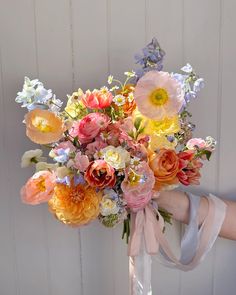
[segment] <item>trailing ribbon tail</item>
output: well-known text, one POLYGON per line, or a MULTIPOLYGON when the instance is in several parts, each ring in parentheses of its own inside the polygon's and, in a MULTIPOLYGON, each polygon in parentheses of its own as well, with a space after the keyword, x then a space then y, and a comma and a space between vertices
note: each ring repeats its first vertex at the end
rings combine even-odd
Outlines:
POLYGON ((209 204, 208 209, 208 214, 199 229, 198 224, 198 218, 199 196, 189 195, 190 205, 190 220, 181 242, 181 255, 179 260, 172 251, 163 233, 164 222, 162 216, 158 213, 158 218, 150 205, 146 206, 143 210, 131 214, 131 237, 128 250, 130 258, 130 280, 131 284, 130 295, 151 295, 151 275, 149 275, 151 271, 151 255, 157 254, 160 246, 161 253, 165 259, 165 265, 185 271, 193 270, 205 257, 212 247, 218 235, 225 217, 226 208, 226 204, 218 198, 212 195, 207 198, 209 204))

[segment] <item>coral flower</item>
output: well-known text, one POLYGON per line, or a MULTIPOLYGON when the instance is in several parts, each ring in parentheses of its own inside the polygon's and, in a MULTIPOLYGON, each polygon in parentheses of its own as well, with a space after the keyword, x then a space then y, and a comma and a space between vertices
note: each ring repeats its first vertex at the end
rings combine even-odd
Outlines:
POLYGON ((92 109, 102 109, 110 106, 112 102, 113 98, 113 97, 110 91, 105 87, 104 87, 99 90, 96 89, 91 92, 90 90, 87 90, 85 94, 82 96, 81 100, 86 107, 92 109))
POLYGON ((166 72, 150 71, 143 76, 138 82, 135 88, 134 97, 138 108, 141 113, 147 117, 152 119, 161 120, 166 117, 172 117, 177 114, 180 110, 184 102, 184 94, 182 90, 181 85, 166 72))
POLYGON ((75 186, 72 182, 70 186, 63 184, 57 184, 55 187, 53 198, 48 202, 49 206, 49 210, 56 216, 56 218, 65 224, 73 226, 78 226, 86 224, 92 220, 97 218, 99 214, 99 205, 101 198, 101 194, 96 192, 93 188, 83 185, 79 184, 75 186))
POLYGON ((108 126, 110 120, 108 116, 104 114, 100 113, 91 113, 87 115, 84 118, 77 122, 74 122, 71 129, 70 130, 70 135, 74 137, 78 137, 80 142, 83 143, 88 143, 92 141, 98 134, 108 126))
POLYGON ((89 165, 85 173, 84 177, 88 184, 92 187, 100 188, 101 189, 105 187, 113 187, 116 181, 115 173, 115 169, 108 164, 103 160, 96 160, 89 165))
POLYGON ((55 183, 55 175, 52 173, 48 171, 41 171, 34 174, 21 189, 21 197, 23 202, 32 205, 36 205, 41 203, 46 202, 52 197, 54 189, 55 183))
POLYGON ((170 149, 160 149, 159 153, 154 153, 150 155, 149 162, 150 168, 153 170, 156 180, 155 188, 158 189, 166 185, 174 184, 178 183, 177 174, 179 171, 179 158, 175 151, 170 149))
POLYGON ((197 185, 200 184, 199 180, 201 176, 200 172, 199 172, 201 168, 203 165, 199 160, 194 158, 195 154, 193 150, 189 150, 187 151, 181 152, 178 154, 180 161, 180 165, 181 169, 178 173, 177 176, 180 182, 185 185, 187 186, 193 184, 197 185))
POLYGON ((115 93, 120 94, 124 97, 125 97, 125 102, 122 106, 122 108, 124 112, 127 116, 131 115, 132 113, 136 108, 136 103, 134 99, 133 94, 134 89, 135 89, 133 84, 128 84, 121 90, 119 90, 115 93))
POLYGON ((25 115, 26 131, 26 135, 34 142, 40 144, 49 144, 58 141, 62 137, 64 132, 66 129, 66 127, 63 121, 57 115, 52 112, 48 111, 49 110, 34 109, 25 115))
POLYGON ((130 169, 132 168, 127 168, 125 172, 125 178, 121 184, 121 187, 124 194, 124 199, 126 200, 128 207, 132 209, 133 211, 137 211, 145 207, 152 197, 153 193, 152 189, 153 189, 155 182, 155 178, 153 172, 149 167, 147 163, 142 161, 139 166, 136 170, 130 169))

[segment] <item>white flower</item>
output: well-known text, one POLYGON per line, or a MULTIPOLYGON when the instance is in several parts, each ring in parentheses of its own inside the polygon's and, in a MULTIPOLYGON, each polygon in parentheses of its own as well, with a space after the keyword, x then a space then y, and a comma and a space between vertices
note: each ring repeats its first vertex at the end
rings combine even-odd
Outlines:
POLYGON ((62 167, 58 167, 56 170, 56 176, 61 179, 63 179, 65 177, 70 175, 71 174, 71 170, 64 166, 60 166, 62 167))
POLYGON ((100 203, 100 211, 101 215, 106 216, 113 214, 117 214, 118 213, 120 209, 117 203, 118 197, 115 191, 111 189, 107 189, 105 190, 104 191, 105 194, 104 194, 100 203))
POLYGON ((113 80, 113 76, 111 75, 109 75, 108 79, 108 83, 109 85, 112 84, 113 80))
POLYGON ((193 71, 192 66, 188 63, 183 67, 182 66, 181 70, 186 73, 191 73, 193 71))
POLYGON ((127 163, 129 163, 130 159, 130 155, 129 152, 120 146, 116 147, 112 146, 108 146, 101 150, 100 151, 102 155, 102 156, 106 162, 114 168, 117 169, 124 169, 127 163))
POLYGON ((122 95, 117 95, 113 98, 113 102, 118 106, 121 106, 125 104, 125 100, 126 100, 124 96, 122 95))
POLYGON ((129 72, 124 72, 124 75, 130 78, 137 76, 135 75, 137 74, 133 71, 129 72))
POLYGON ((35 170, 36 168, 36 172, 48 170, 54 170, 52 171, 56 170, 56 169, 58 166, 57 162, 56 164, 44 162, 38 162, 37 164, 36 162, 35 170))
POLYGON ((140 160, 141 162, 140 158, 136 157, 134 157, 130 160, 130 164, 131 168, 135 169, 135 170, 141 167, 140 160))
POLYGON ((128 102, 132 102, 134 99, 134 95, 132 91, 130 94, 129 92, 128 98, 128 102))
POLYGON ((44 158, 42 158, 43 151, 40 149, 36 149, 34 150, 30 150, 25 152, 22 157, 21 162, 21 167, 24 168, 29 166, 33 163, 36 163, 40 161, 44 160, 44 158))

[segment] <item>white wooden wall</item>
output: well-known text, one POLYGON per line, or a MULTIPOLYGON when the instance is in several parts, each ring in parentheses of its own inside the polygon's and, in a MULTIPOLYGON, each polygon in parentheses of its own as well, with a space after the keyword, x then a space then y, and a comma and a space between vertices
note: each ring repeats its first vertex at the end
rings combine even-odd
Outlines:
MULTIPOLYGON (((206 80, 206 86, 199 100, 195 101, 192 107, 194 121, 199 125, 195 135, 205 136, 209 134, 217 138, 219 144, 213 160, 206 166, 201 186, 197 192, 210 191, 229 198, 236 198, 235 150, 236 140, 235 123, 236 95, 235 91, 236 47, 235 33, 236 23, 235 13, 236 7, 236 0, 56 0, 0 0, 0 170, 0 295, 115 295, 128 294, 128 263, 125 243, 120 239, 121 229, 108 230, 98 224, 93 224, 80 230, 68 228, 57 222, 47 211, 47 206, 32 207, 21 204, 18 191, 32 171, 20 169, 20 157, 24 151, 32 146, 26 138, 22 120, 24 112, 14 101, 17 92, 21 87, 25 75, 42 80, 48 88, 52 88, 59 98, 65 98, 67 94, 78 88, 96 87, 104 84, 109 72, 120 77, 124 71, 134 67, 133 54, 139 50, 155 35, 167 53, 165 62, 166 70, 178 70, 185 62, 190 61, 206 80)), ((213 250, 204 263, 192 272, 184 273, 168 269, 154 261, 153 267, 153 282, 154 294, 169 295, 233 295, 236 291, 236 242, 219 239, 213 250)), ((179 240, 179 226, 175 225, 167 234, 176 248, 179 240)))

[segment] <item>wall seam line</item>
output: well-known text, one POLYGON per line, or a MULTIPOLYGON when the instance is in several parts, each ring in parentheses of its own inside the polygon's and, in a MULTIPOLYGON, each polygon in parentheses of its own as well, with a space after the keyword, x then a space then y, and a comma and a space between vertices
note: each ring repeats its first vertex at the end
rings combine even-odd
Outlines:
MULTIPOLYGON (((221 124, 222 116, 221 118, 222 96, 222 88, 223 56, 222 54, 223 48, 223 1, 219 0, 219 33, 218 54, 218 74, 217 81, 218 79, 217 98, 217 140, 218 142, 217 147, 218 151, 216 161, 216 167, 217 167, 216 171, 215 187, 217 194, 219 194, 220 186, 220 161, 221 157, 220 154, 221 146, 220 142, 221 132, 221 124)), ((216 295, 215 284, 215 261, 217 249, 217 244, 215 244, 213 251, 212 273, 212 295, 216 295)))
MULTIPOLYGON (((45 242, 46 260, 47 281, 48 287, 48 291, 50 295, 52 295, 51 275, 50 266, 50 254, 48 237, 47 222, 46 223, 45 212, 44 207, 42 207, 41 210, 41 214, 44 233, 45 242)), ((34 29, 34 35, 35 47, 35 51, 36 71, 37 77, 38 79, 40 75, 39 72, 39 63, 38 46, 38 42, 37 23, 36 2, 36 0, 33 0, 33 9, 34 29)))

